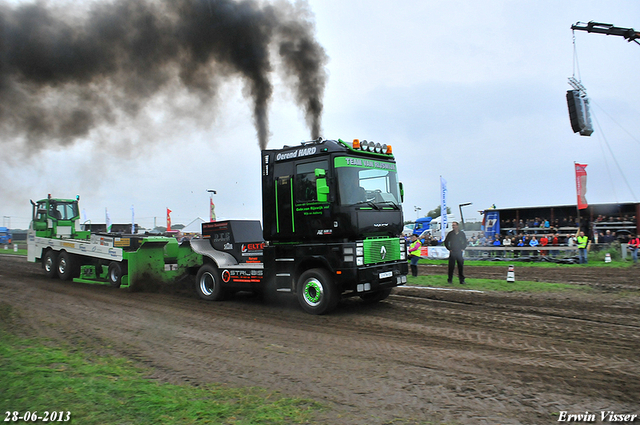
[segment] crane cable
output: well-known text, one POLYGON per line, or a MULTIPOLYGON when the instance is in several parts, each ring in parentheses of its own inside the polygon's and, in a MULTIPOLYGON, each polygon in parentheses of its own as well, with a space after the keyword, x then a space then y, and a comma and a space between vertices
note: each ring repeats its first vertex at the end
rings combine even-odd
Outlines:
MULTIPOLYGON (((633 197, 633 200, 637 202, 638 199, 630 185, 616 157, 613 152, 609 143, 595 114, 592 114, 593 117, 599 130, 599 135, 601 135, 610 154, 629 191, 633 197)), ((615 191, 615 186, 612 180, 612 187, 614 192, 614 196, 617 198, 615 191)), ((609 170, 608 164, 605 156, 603 155, 608 172, 609 170)), ((611 180, 611 175, 609 171, 610 177, 611 180)), ((618 201, 616 198, 616 202, 618 201)))
POLYGON ((605 110, 596 102, 592 100, 590 101, 597 106, 609 119, 613 122, 624 132, 633 140, 637 143, 640 144, 640 139, 639 139, 625 128, 619 123, 605 110))
POLYGON ((578 81, 582 80, 581 79, 578 61, 578 58, 576 44, 575 30, 572 30, 573 44, 573 73, 572 75, 575 79, 576 73, 576 68, 578 71, 578 81))
MULTIPOLYGON (((633 197, 634 201, 638 200, 613 152, 601 126, 595 114, 591 110, 591 114, 599 130, 598 135, 600 142, 600 146, 603 153, 603 157, 614 196, 618 203, 618 198, 615 190, 615 186, 602 142, 603 141, 607 148, 629 191, 633 197)), ((581 83, 581 78, 576 43, 575 30, 572 30, 573 44, 573 78, 575 79, 577 69, 578 77, 577 81, 581 83)), ((598 104, 592 101, 597 106, 619 126, 637 142, 640 143, 640 141, 634 137, 618 123, 598 104)))
MULTIPOLYGON (((615 189, 615 186, 610 168, 607 160, 607 156, 603 146, 602 139, 606 140, 604 134, 595 114, 592 114, 597 126, 599 131, 596 133, 599 141, 600 141, 600 146, 602 153, 602 158, 604 159, 605 165, 610 182, 614 197, 615 201, 618 202, 618 198, 617 193, 615 189)), ((611 153, 611 150, 607 142, 607 146, 611 153)))

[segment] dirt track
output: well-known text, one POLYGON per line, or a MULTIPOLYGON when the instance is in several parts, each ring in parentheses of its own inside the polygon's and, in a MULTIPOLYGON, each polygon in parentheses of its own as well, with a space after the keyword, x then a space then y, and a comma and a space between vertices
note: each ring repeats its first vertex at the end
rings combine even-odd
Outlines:
MULTIPOLYGON (((52 337, 103 354, 123 355, 149 367, 157 380, 181 383, 221 382, 236 386, 259 386, 276 389, 288 395, 313 398, 332 407, 315 422, 323 424, 404 424, 422 423, 473 424, 557 424, 560 410, 574 415, 588 411, 600 415, 601 409, 640 415, 640 284, 637 269, 629 269, 623 278, 608 275, 611 271, 590 269, 581 282, 575 269, 553 269, 554 279, 595 286, 593 294, 582 295, 526 294, 504 294, 399 288, 384 302, 368 306, 354 299, 342 303, 333 315, 315 316, 304 314, 291 296, 269 301, 240 294, 220 304, 198 300, 189 288, 173 287, 158 293, 130 293, 114 288, 47 280, 37 265, 27 263, 24 258, 0 256, 0 303, 11 304, 20 316, 12 325, 17 332, 52 337)), ((502 278, 506 267, 479 271, 469 268, 468 276, 494 272, 502 278)), ((524 273, 548 273, 520 268, 517 275, 524 280, 524 273)), ((423 268, 422 273, 442 271, 423 268)))

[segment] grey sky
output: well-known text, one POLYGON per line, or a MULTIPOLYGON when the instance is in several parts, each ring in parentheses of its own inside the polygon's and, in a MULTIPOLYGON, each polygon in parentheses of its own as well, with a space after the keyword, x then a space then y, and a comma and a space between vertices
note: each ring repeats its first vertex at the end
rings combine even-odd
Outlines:
MULTIPOLYGON (((404 208, 406 219, 415 219, 414 205, 426 212, 439 204, 439 175, 448 181, 449 204, 456 214, 459 203, 474 202, 465 209, 465 219, 480 217, 477 211, 493 205, 504 207, 576 203, 573 161, 588 163, 587 199, 592 203, 639 201, 640 192, 640 105, 640 87, 635 70, 640 69, 640 46, 617 37, 575 32, 580 76, 591 97, 595 131, 591 137, 581 137, 571 132, 566 105, 567 78, 574 73, 571 23, 591 20, 640 29, 640 4, 636 1, 399 1, 312 0, 307 3, 315 16, 316 36, 329 58, 322 122, 323 138, 364 139, 392 144, 406 193, 404 208)), ((220 88, 216 107, 209 110, 196 109, 181 93, 159 96, 148 105, 143 116, 133 120, 123 117, 113 125, 100 127, 70 147, 47 149, 28 155, 18 148, 19 142, 5 142, 0 174, 2 189, 1 215, 11 217, 11 227, 25 228, 30 218, 29 199, 38 199, 50 193, 56 197, 81 197, 81 207, 93 222, 104 222, 105 207, 114 222, 129 222, 133 204, 139 225, 164 224, 166 206, 172 210, 172 222, 186 224, 198 216, 208 218, 208 189, 218 190, 214 198, 218 218, 261 218, 259 151, 250 102, 243 97, 243 82, 232 77, 220 88), (153 109, 168 102, 173 105, 173 112, 153 109), (197 114, 199 126, 189 117, 197 114)), ((310 137, 304 116, 275 71, 274 96, 269 108, 270 149, 295 144, 310 137)))

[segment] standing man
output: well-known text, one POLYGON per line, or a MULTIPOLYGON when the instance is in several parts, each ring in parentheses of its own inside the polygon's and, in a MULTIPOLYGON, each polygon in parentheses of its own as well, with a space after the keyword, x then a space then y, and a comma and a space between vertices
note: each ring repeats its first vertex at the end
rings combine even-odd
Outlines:
POLYGON ((615 241, 615 236, 611 234, 611 230, 607 230, 605 235, 602 239, 602 243, 609 244, 610 244, 615 241))
POLYGON ((465 284, 465 279, 463 271, 463 251, 467 246, 467 241, 465 233, 460 230, 458 222, 452 222, 452 230, 447 235, 444 242, 445 247, 450 251, 448 266, 448 283, 452 283, 453 274, 456 262, 458 267, 458 273, 460 284, 465 284))
POLYGON ((636 237, 630 240, 628 244, 628 248, 632 251, 632 256, 634 264, 637 264, 638 260, 638 251, 640 248, 640 235, 636 235, 636 237))
POLYGON ((579 252, 579 264, 587 264, 588 262, 587 253, 587 249, 589 241, 587 235, 586 237, 583 230, 579 230, 577 237, 577 245, 579 252))
POLYGON ((408 249, 409 253, 411 272, 414 277, 418 276, 418 269, 417 265, 420 258, 421 248, 421 243, 416 234, 412 234, 410 238, 411 242, 408 249))

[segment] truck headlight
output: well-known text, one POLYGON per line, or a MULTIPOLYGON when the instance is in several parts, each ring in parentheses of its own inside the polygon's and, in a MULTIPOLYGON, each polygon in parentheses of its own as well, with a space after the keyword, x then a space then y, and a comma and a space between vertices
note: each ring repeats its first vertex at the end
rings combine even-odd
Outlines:
POLYGON ((344 262, 353 262, 354 260, 353 251, 354 253, 354 248, 351 246, 347 247, 344 247, 343 250, 344 258, 344 262))
POLYGON ((356 265, 359 266, 363 266, 364 264, 364 257, 363 259, 364 253, 364 246, 363 242, 357 242, 355 251, 356 257, 356 265))

